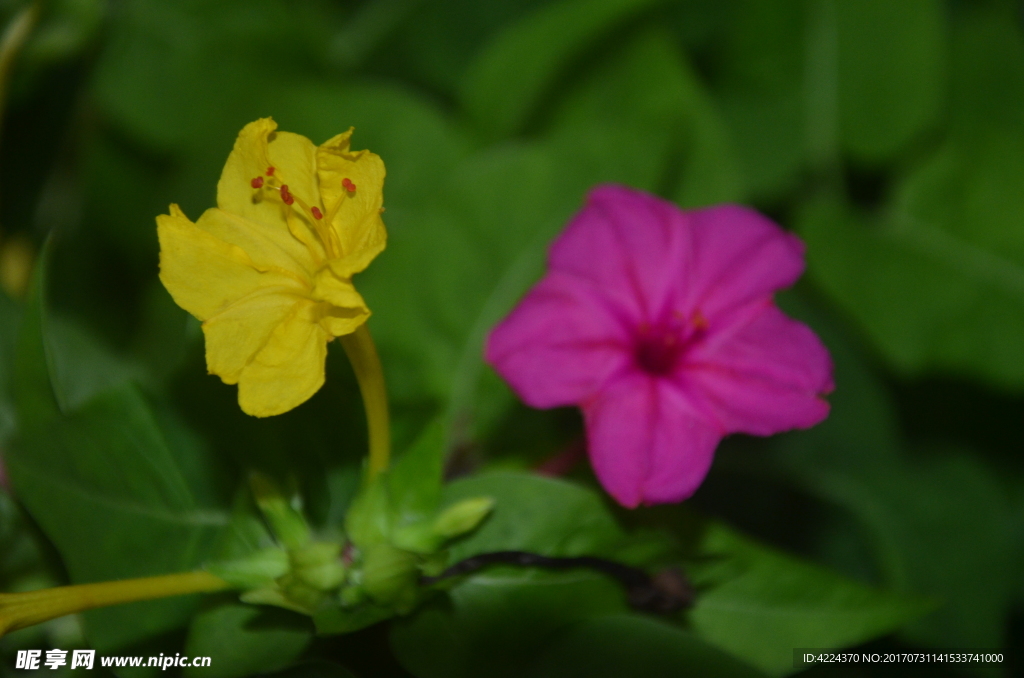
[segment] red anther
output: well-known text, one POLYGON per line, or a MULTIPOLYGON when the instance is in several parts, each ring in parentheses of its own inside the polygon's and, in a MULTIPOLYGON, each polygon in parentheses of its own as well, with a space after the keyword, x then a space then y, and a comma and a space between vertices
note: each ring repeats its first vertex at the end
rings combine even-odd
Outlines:
POLYGON ((349 192, 355 192, 356 188, 355 184, 348 178, 344 178, 342 181, 342 185, 345 190, 349 192))
POLYGON ((273 175, 275 171, 275 167, 271 166, 269 167, 268 167, 265 173, 268 177, 273 175))
POLYGON ((264 183, 263 177, 257 177, 251 180, 251 184, 252 188, 257 189, 261 188, 264 183))
POLYGON ((323 215, 319 208, 315 206, 311 206, 311 212, 315 219, 319 220, 323 218, 323 215))
POLYGON ((281 197, 283 201, 286 205, 291 205, 294 201, 294 197, 291 195, 287 185, 286 184, 281 186, 280 191, 281 197))

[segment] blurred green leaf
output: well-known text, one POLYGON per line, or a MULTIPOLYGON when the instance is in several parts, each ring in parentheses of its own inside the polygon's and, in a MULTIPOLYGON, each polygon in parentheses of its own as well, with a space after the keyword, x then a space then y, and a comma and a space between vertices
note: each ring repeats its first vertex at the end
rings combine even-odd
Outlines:
MULTIPOLYGON (((619 585, 604 576, 584 571, 554 574, 531 570, 493 568, 462 581, 448 593, 418 610, 412 617, 394 623, 391 642, 401 663, 418 676, 519 676, 558 630, 588 616, 625 611, 625 597, 619 585)), ((444 488, 444 504, 450 505, 472 497, 487 496, 497 499, 494 513, 479 529, 452 545, 450 563, 482 552, 522 550, 554 556, 592 554, 609 550, 624 536, 595 493, 567 482, 524 474, 497 473, 453 482, 444 488)))
POLYGON ((738 171, 733 157, 728 132, 715 110, 715 105, 688 62, 687 58, 665 28, 657 27, 643 31, 617 49, 609 50, 584 77, 565 90, 560 99, 549 132, 552 143, 579 166, 586 165, 592 183, 617 182, 654 192, 667 188, 685 208, 738 199, 740 190, 738 171), (672 166, 682 152, 681 168, 672 166))
POLYGON ((927 596, 935 602, 935 610, 905 629, 904 634, 911 642, 935 647, 999 647, 1013 583, 1019 579, 1019 516, 1015 516, 1004 486, 989 467, 968 451, 925 446, 906 453, 897 425, 892 398, 853 347, 842 326, 806 309, 797 312, 822 334, 835 359, 837 391, 829 397, 833 407, 829 419, 813 429, 788 434, 774 440, 782 461, 804 490, 844 509, 856 524, 858 538, 873 561, 874 579, 897 592, 927 596))
POLYGON ((712 525, 703 536, 699 552, 707 564, 691 564, 690 573, 699 587, 706 587, 689 616, 695 632, 701 637, 773 675, 785 675, 793 671, 793 649, 799 647, 837 648, 855 645, 896 630, 932 607, 924 599, 875 590, 820 567, 805 563, 755 543, 720 525, 712 525))
POLYGON ((441 499, 443 466, 445 451, 444 427, 442 421, 436 420, 427 427, 410 449, 400 456, 386 474, 390 498, 390 511, 393 530, 432 519, 437 511, 441 499))
POLYGON ((846 149, 858 160, 877 162, 890 160, 926 129, 936 123, 944 100, 947 3, 936 0, 921 0, 917 2, 891 2, 887 0, 859 0, 855 2, 835 2, 837 42, 838 97, 842 140, 846 149))
POLYGON ((498 472, 453 482, 444 488, 444 505, 451 505, 463 500, 483 496, 495 498, 495 507, 492 515, 479 529, 452 545, 450 562, 455 562, 480 553, 505 550, 520 550, 552 556, 596 555, 609 552, 625 539, 625 534, 613 519, 600 496, 592 490, 565 481, 524 473, 498 472))
POLYGON ((580 620, 599 615, 626 612, 624 594, 617 585, 601 575, 583 571, 556 574, 500 568, 494 568, 467 579, 449 592, 422 607, 411 616, 393 622, 391 634, 392 647, 401 664, 413 674, 425 678, 468 678, 485 675, 514 677, 532 675, 529 668, 543 650, 556 641, 556 634, 580 620))
MULTIPOLYGON (((78 352, 80 345, 51 343, 44 303, 47 253, 39 259, 19 341, 15 390, 21 427, 17 443, 6 457, 18 496, 60 551, 73 582, 87 582, 177 572, 194 568, 207 556, 227 523, 227 515, 211 502, 209 468, 202 463, 201 451, 184 443, 188 435, 166 433, 151 407, 130 382, 106 387, 90 360, 76 361, 57 353, 63 346, 78 352), (84 393, 83 384, 99 385, 96 392, 81 400, 70 396, 84 393), (66 366, 58 379, 57 364, 66 366)), ((109 651, 182 625, 196 605, 196 597, 184 597, 87 612, 91 640, 98 649, 109 651)))
POLYGON ((731 21, 725 26, 724 45, 717 84, 718 100, 737 153, 745 193, 758 198, 777 196, 795 185, 804 155, 804 80, 806 41, 805 11, 807 3, 802 0, 780 0, 771 4, 752 0, 738 2, 731 21))
POLYGON ((102 26, 104 15, 107 9, 105 0, 52 0, 43 5, 43 11, 39 25, 34 31, 25 47, 23 67, 34 69, 68 59, 84 49, 96 36, 102 26))
POLYGON ((892 212, 875 220, 856 216, 838 202, 820 201, 804 207, 798 226, 808 245, 809 271, 816 281, 863 326, 887 359, 900 370, 913 375, 934 370, 976 376, 1005 387, 1024 385, 1024 230, 1017 225, 1024 206, 1024 195, 1017 188, 1024 180, 1024 137, 1002 136, 981 148, 945 147, 904 181, 892 212))
POLYGON ((93 88, 102 109, 122 128, 154 150, 184 154, 185 146, 194 152, 214 142, 227 154, 234 134, 245 123, 265 113, 259 102, 270 92, 295 80, 296 71, 309 60, 308 48, 318 44, 316 33, 329 30, 330 22, 323 17, 308 21, 299 7, 294 11, 274 0, 190 0, 168 3, 157 0, 130 0, 119 5, 97 65, 93 88))
POLYGON ((542 98, 572 61, 628 19, 657 4, 660 0, 559 0, 535 11, 505 30, 487 45, 467 73, 462 87, 461 98, 464 106, 480 130, 490 139, 506 137, 520 131, 535 111, 542 98))
POLYGON ((16 348, 18 330, 21 316, 21 309, 4 294, 0 291, 0 465, 2 465, 2 445, 14 432, 16 425, 15 410, 11 390, 11 384, 16 348))
POLYGON ((546 242, 577 205, 586 178, 564 173, 564 161, 548 148, 514 145, 479 152, 434 178, 432 199, 413 212, 399 214, 390 235, 388 249, 357 282, 375 314, 370 323, 385 358, 390 390, 398 400, 451 400, 450 412, 464 415, 480 404, 475 392, 483 370, 482 347, 486 333, 540 273, 546 242))
POLYGON ((646 678, 673 678, 683 675, 697 675, 709 678, 755 678, 763 674, 729 655, 707 644, 692 633, 649 617, 634 615, 607 615, 591 618, 576 624, 559 636, 537 662, 528 675, 538 678, 620 678, 624 676, 642 676, 646 678))
POLYGON ((288 666, 300 655, 313 638, 308 618, 277 608, 260 607, 224 600, 208 607, 199 613, 191 623, 184 653, 190 656, 208 656, 214 659, 209 667, 187 668, 182 674, 188 678, 195 676, 207 676, 213 678, 239 678, 253 674, 271 672, 288 666))
POLYGON ((355 674, 346 668, 326 661, 313 661, 298 664, 288 669, 272 674, 268 674, 269 678, 358 678, 355 674))
POLYGON ((1019 135, 1024 125, 1024 38, 1020 29, 1018 9, 1010 2, 968 3, 957 8, 950 38, 950 113, 951 131, 960 140, 985 139, 994 133, 1008 132, 1019 135))

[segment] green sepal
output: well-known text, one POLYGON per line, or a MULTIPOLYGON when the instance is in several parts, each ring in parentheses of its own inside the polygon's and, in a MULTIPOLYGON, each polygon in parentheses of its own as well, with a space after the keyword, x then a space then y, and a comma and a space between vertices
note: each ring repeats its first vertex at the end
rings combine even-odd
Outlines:
POLYGON ((288 553, 278 547, 270 547, 252 553, 246 556, 232 560, 210 563, 205 567, 209 572, 237 587, 243 589, 256 589, 273 585, 278 578, 288 573, 290 566, 288 553))
POLYGON ((289 550, 301 548, 311 540, 310 528, 300 511, 293 507, 288 499, 271 479, 259 473, 252 473, 250 477, 250 486, 257 505, 267 520, 275 537, 289 550))
POLYGON ((295 577, 315 589, 322 591, 329 591, 337 588, 345 581, 346 569, 340 558, 342 548, 341 544, 333 542, 315 542, 300 549, 290 552, 290 558, 292 571, 295 577))
POLYGON ((363 586, 371 598, 378 603, 389 606, 403 614, 411 610, 416 600, 419 574, 419 559, 417 555, 385 543, 374 544, 363 552, 363 586))
POLYGON ((365 482, 355 497, 346 515, 345 530, 350 540, 362 549, 374 544, 386 542, 389 532, 389 496, 381 475, 373 480, 365 482))

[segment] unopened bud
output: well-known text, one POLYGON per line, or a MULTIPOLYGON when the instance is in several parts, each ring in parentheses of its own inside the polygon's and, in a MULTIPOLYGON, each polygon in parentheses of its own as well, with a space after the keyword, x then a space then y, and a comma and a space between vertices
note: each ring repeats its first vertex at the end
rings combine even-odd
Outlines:
POLYGON ((433 532, 437 535, 447 539, 457 537, 474 529, 487 517, 494 507, 494 499, 487 497, 479 497, 464 500, 453 505, 443 511, 433 523, 433 532))

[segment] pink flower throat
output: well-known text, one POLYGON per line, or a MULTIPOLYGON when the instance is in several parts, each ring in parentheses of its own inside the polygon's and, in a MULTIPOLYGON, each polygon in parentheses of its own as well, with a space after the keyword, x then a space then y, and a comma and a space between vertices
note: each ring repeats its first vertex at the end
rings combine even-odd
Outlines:
POLYGON ((664 376, 674 371, 687 348, 704 335, 707 328, 707 322, 698 310, 693 316, 690 328, 680 322, 660 323, 652 327, 646 324, 641 325, 634 337, 633 355, 636 365, 646 373, 656 376, 664 376))

